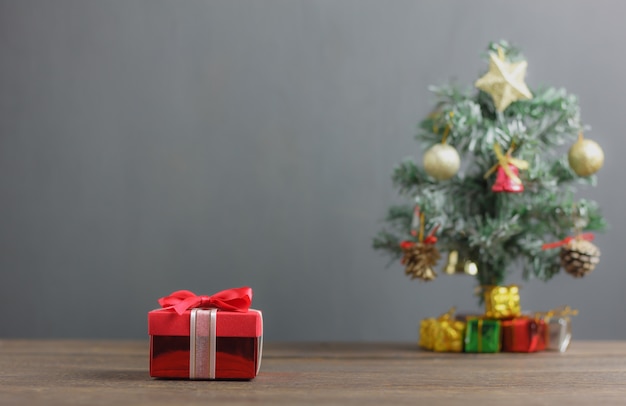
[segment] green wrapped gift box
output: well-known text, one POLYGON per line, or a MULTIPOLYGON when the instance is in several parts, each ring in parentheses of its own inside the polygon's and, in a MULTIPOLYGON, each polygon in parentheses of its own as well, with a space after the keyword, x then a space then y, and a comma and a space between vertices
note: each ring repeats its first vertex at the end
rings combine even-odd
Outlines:
POLYGON ((465 338, 465 352, 484 353, 494 353, 500 351, 501 339, 501 328, 499 320, 494 320, 478 318, 479 319, 468 319, 467 324, 465 338))

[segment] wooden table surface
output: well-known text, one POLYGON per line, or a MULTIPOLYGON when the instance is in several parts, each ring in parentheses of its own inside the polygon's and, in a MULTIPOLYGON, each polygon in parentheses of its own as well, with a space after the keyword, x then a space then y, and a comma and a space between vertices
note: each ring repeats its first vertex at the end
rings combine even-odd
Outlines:
POLYGON ((250 405, 270 404, 277 405, 317 404, 358 405, 382 404, 405 405, 427 404, 448 405, 603 405, 626 404, 626 342, 590 341, 573 342, 569 351, 563 354, 552 352, 529 354, 464 354, 422 352, 413 344, 323 343, 266 344, 260 374, 255 380, 241 382, 213 381, 158 380, 148 377, 148 341, 64 341, 0 340, 0 405, 215 405, 219 404, 250 405))

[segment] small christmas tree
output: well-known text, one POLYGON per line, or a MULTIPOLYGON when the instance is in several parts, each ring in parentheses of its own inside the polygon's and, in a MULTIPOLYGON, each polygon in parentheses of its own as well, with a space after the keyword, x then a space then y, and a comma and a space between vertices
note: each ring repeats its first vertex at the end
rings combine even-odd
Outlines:
POLYGON ((503 285, 507 273, 518 267, 522 268, 523 280, 532 277, 549 280, 563 267, 574 276, 582 276, 592 270, 598 261, 599 251, 590 241, 593 235, 582 232, 603 230, 606 224, 595 201, 575 198, 575 184, 595 184, 595 173, 602 165, 604 157, 599 145, 584 137, 577 98, 562 89, 542 88, 531 91, 524 82, 527 64, 518 50, 504 41, 489 44, 489 70, 475 82, 476 89, 462 91, 456 86, 432 87, 437 99, 436 108, 420 123, 417 138, 427 149, 423 159, 423 167, 410 160, 403 161, 393 172, 393 181, 401 194, 410 198, 409 204, 391 207, 386 218, 388 225, 374 240, 373 246, 403 260, 407 275, 424 280, 434 279, 437 273, 433 268, 439 258, 439 251, 449 252, 446 273, 466 272, 475 276, 480 286, 503 285), (567 155, 561 145, 572 145, 567 155))

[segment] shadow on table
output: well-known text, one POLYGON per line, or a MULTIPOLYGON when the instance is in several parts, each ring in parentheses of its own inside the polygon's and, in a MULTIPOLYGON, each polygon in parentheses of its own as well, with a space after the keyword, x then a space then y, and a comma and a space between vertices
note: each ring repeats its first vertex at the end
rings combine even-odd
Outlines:
POLYGON ((127 369, 125 370, 91 370, 76 372, 75 378, 108 382, 126 382, 133 381, 137 382, 142 381, 151 381, 154 379, 149 376, 148 370, 134 370, 127 369))

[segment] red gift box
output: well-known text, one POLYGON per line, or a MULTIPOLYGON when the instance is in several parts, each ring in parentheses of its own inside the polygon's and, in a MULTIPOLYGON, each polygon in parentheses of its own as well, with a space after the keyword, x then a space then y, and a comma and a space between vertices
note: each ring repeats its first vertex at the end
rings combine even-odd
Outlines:
POLYGON ((258 374, 262 355, 262 314, 259 310, 249 309, 253 292, 250 288, 244 287, 220 292, 212 296, 198 296, 188 291, 179 291, 158 301, 164 308, 149 311, 148 316, 148 329, 150 337, 150 376, 162 378, 213 379, 252 379, 258 374))
POLYGON ((545 350, 546 346, 546 339, 547 329, 544 320, 539 320, 532 318, 524 317, 522 318, 516 318, 509 320, 504 320, 501 322, 502 334, 502 352, 535 352, 545 350))

